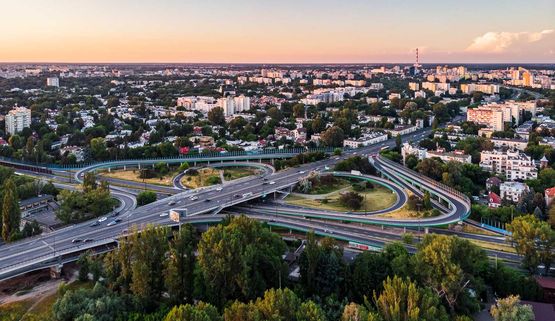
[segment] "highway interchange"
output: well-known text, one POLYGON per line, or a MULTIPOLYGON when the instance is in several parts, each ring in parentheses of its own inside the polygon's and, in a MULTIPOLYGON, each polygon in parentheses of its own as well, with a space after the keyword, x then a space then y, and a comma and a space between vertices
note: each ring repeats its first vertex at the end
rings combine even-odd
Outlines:
MULTIPOLYGON (((399 233, 393 234, 366 225, 344 224, 345 221, 408 228, 423 228, 457 222, 467 217, 470 209, 470 202, 466 196, 419 175, 405 168, 378 157, 370 157, 376 168, 392 181, 382 181, 397 194, 397 200, 391 210, 402 207, 406 201, 406 188, 417 194, 422 193, 418 186, 425 188, 435 197, 439 197, 443 201, 434 201, 435 205, 442 210, 442 215, 436 217, 416 220, 400 220, 375 216, 381 213, 335 213, 328 211, 302 209, 284 206, 278 202, 274 204, 258 203, 249 208, 244 203, 260 198, 270 199, 287 192, 301 179, 313 171, 323 171, 334 166, 339 161, 357 155, 377 155, 380 149, 396 144, 393 138, 385 142, 345 152, 341 155, 275 172, 269 166, 256 163, 256 156, 228 159, 217 158, 223 164, 243 165, 245 159, 262 168, 261 175, 252 176, 212 187, 193 190, 181 190, 180 186, 168 187, 164 192, 174 195, 138 208, 134 196, 137 188, 111 186, 113 195, 122 203, 115 212, 120 215, 104 218, 100 224, 95 220, 72 225, 56 231, 10 244, 0 246, 0 281, 31 271, 47 267, 73 259, 80 253, 89 248, 100 249, 116 244, 117 238, 125 234, 134 226, 141 228, 148 224, 161 225, 177 225, 168 218, 168 212, 173 209, 186 210, 186 217, 181 221, 196 224, 211 224, 219 221, 223 216, 220 211, 233 207, 231 211, 242 213, 269 224, 297 231, 313 230, 320 235, 326 235, 339 239, 379 247, 391 240, 399 239, 399 233)), ((94 165, 75 172, 75 180, 80 182, 85 172, 110 167, 133 166, 138 161, 120 161, 94 165)), ((416 141, 428 136, 431 130, 425 129, 402 137, 406 141, 416 141)), ((489 255, 518 262, 518 256, 509 253, 490 251, 489 255)), ((502 242, 501 238, 491 237, 487 240, 502 242)), ((339 175, 350 175, 347 173, 335 173, 339 175)), ((152 160, 143 164, 153 164, 152 160)), ((381 179, 373 178, 375 182, 381 179)))

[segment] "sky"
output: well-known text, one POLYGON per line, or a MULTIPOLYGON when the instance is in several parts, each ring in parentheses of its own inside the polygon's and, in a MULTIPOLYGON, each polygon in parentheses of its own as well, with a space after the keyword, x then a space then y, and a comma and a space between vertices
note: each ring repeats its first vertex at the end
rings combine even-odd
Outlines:
POLYGON ((0 62, 103 62, 252 63, 413 63, 415 47, 420 49, 420 63, 519 63, 555 63, 555 0, 253 0, 0 0, 0 62))

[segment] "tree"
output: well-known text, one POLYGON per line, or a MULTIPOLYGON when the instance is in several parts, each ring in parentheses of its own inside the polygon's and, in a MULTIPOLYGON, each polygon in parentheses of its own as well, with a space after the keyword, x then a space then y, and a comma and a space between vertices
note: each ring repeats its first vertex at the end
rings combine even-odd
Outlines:
POLYGON ((447 314, 440 304, 438 297, 433 295, 429 290, 418 288, 415 283, 408 280, 404 280, 394 275, 393 279, 388 277, 383 283, 383 290, 379 296, 374 291, 374 302, 381 317, 386 321, 396 321, 400 320, 413 321, 435 321, 448 320, 447 314))
POLYGON ((359 194, 355 192, 348 192, 341 194, 341 195, 339 199, 340 204, 350 209, 357 210, 361 208, 363 203, 364 198, 359 194))
POLYGON ((96 175, 94 172, 87 172, 84 174, 83 183, 83 191, 86 193, 90 192, 98 187, 96 175))
POLYGON ((320 306, 312 301, 302 302, 296 314, 296 321, 326 321, 326 317, 320 306))
POLYGON ((225 117, 223 108, 219 107, 216 107, 211 109, 208 113, 208 119, 213 125, 217 125, 221 126, 225 125, 225 117))
POLYGON ((443 172, 442 167, 443 169, 443 162, 436 158, 428 158, 423 160, 416 166, 416 170, 422 174, 431 178, 437 181, 442 180, 443 172))
POLYGON ((151 307, 160 300, 164 287, 164 274, 162 273, 164 265, 164 259, 168 245, 167 241, 168 235, 168 229, 164 227, 154 227, 149 225, 139 233, 133 233, 130 240, 133 244, 132 251, 133 263, 131 266, 131 290, 138 300, 141 305, 146 308, 151 307))
POLYGON ((190 166, 188 162, 183 162, 179 167, 178 171, 180 172, 184 172, 186 170, 190 168, 190 166))
POLYGON ((396 137, 395 144, 396 142, 396 146, 395 150, 398 152, 401 152, 402 144, 402 139, 401 135, 397 135, 396 137))
POLYGON ((151 191, 143 191, 139 193, 136 198, 138 207, 139 206, 142 206, 156 201, 157 197, 156 193, 155 193, 151 191))
POLYGON ((357 302, 363 302, 365 298, 370 298, 374 290, 378 290, 381 289, 382 283, 390 272, 389 262, 382 253, 365 252, 358 255, 350 267, 350 283, 349 288, 352 294, 353 299, 357 302))
POLYGON ((8 178, 3 185, 3 191, 4 195, 2 201, 2 237, 6 242, 10 241, 13 237, 19 233, 19 229, 21 218, 21 214, 19 204, 19 199, 16 187, 14 182, 12 178, 8 178))
POLYGON ((496 300, 496 304, 491 306, 490 312, 495 321, 530 321, 535 320, 535 316, 531 306, 529 305, 524 305, 520 304, 520 298, 517 296, 512 296, 512 295, 505 298, 499 299, 496 300))
POLYGON ((209 304, 202 302, 197 303, 199 304, 193 305, 189 304, 177 306, 174 306, 166 316, 163 321, 221 321, 222 318, 215 307, 209 304))
POLYGON ((483 285, 478 276, 487 270, 488 262, 484 251, 479 248, 468 241, 459 238, 442 235, 427 235, 418 246, 418 251, 414 257, 415 263, 418 268, 416 272, 421 282, 432 289, 436 294, 445 300, 452 314, 458 309, 468 313, 476 312, 479 308, 479 303, 473 298, 468 295, 467 288, 472 288, 477 292, 483 289, 483 285), (462 306, 461 302, 470 302, 469 306, 462 306))
POLYGON ((285 249, 285 244, 278 235, 273 233, 256 221, 244 216, 232 218, 226 226, 222 224, 210 228, 207 232, 203 233, 198 248, 198 264, 201 270, 201 276, 206 287, 206 297, 213 303, 221 308, 229 299, 253 299, 263 294, 265 289, 279 286, 279 279, 283 272, 284 267, 281 257, 285 249))
POLYGON ((526 215, 515 218, 511 223, 507 225, 507 230, 512 233, 507 237, 512 243, 518 253, 523 256, 522 263, 532 274, 542 262, 545 266, 545 270, 549 271, 552 262, 554 257, 553 250, 555 246, 555 232, 547 222, 541 221, 533 215, 526 215))
POLYGON ((321 138, 323 142, 326 146, 333 147, 340 147, 343 145, 344 135, 344 131, 340 127, 334 126, 329 128, 322 133, 321 138))
POLYGON ((170 245, 169 257, 166 262, 166 266, 164 270, 165 282, 171 300, 177 304, 185 302, 192 303, 194 286, 194 273, 196 260, 194 251, 196 247, 195 228, 190 224, 185 224, 181 226, 180 232, 174 233, 173 240, 170 245))
POLYGON ((424 193, 423 197, 423 201, 422 204, 424 209, 428 210, 432 209, 432 204, 430 195, 429 191, 426 190, 424 193))
POLYGON ((104 138, 100 137, 98 137, 90 140, 90 148, 93 159, 101 161, 107 159, 109 155, 107 150, 106 148, 106 144, 104 138))
POLYGON ((345 305, 342 316, 340 321, 368 321, 368 316, 369 312, 368 311, 364 306, 353 303, 349 303, 351 304, 345 305))

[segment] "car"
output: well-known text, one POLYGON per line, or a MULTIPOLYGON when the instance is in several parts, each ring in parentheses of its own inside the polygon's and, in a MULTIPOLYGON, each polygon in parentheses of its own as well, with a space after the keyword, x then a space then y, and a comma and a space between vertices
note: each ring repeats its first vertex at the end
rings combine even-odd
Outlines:
POLYGON ((115 218, 115 222, 118 223, 122 221, 122 219, 121 218, 117 218, 116 220, 115 218))
POLYGON ((306 172, 304 171, 299 171, 300 174, 304 174, 306 172))
POLYGON ((263 182, 262 185, 268 185, 268 182, 263 182))
POLYGON ((324 170, 329 170, 330 168, 330 167, 326 165, 324 168, 326 169, 324 170))
POLYGON ((169 215, 169 212, 164 212, 159 215, 160 217, 164 217, 169 215))
POLYGON ((212 199, 208 199, 208 198, 203 201, 208 202, 212 201, 210 200, 212 199))
POLYGON ((100 217, 102 218, 98 219, 98 222, 101 223, 107 220, 107 217, 100 217))
POLYGON ((108 222, 107 226, 113 226, 117 224, 117 222, 115 221, 113 221, 109 223, 108 222))
POLYGON ((176 202, 172 200, 173 201, 171 201, 167 204, 169 205, 172 206, 170 205, 175 205, 176 202))
POLYGON ((92 242, 93 240, 94 239, 87 238, 82 241, 85 243, 92 242))
POLYGON ((216 187, 216 191, 222 191, 223 188, 222 187, 218 187, 217 189, 216 187))
POLYGON ((90 226, 91 227, 95 227, 99 225, 100 223, 97 221, 93 222, 90 226))
POLYGON ((243 197, 239 194, 235 194, 234 197, 236 198, 240 198, 243 197))
POLYGON ((79 243, 83 241, 80 239, 74 239, 73 238, 72 243, 79 243))
POLYGON ((192 201, 198 200, 198 196, 193 196, 189 199, 192 201))
POLYGON ((269 181, 269 185, 274 185, 275 183, 275 181, 271 181, 270 183, 269 181))

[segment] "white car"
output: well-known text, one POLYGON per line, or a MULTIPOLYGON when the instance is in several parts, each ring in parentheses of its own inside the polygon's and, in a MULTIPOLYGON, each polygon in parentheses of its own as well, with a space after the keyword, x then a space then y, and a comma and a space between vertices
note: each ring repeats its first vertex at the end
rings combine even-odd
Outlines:
POLYGON ((169 212, 164 212, 159 215, 160 217, 164 217, 169 215, 169 212))
POLYGON ((102 218, 98 219, 98 222, 103 222, 107 220, 107 217, 100 217, 102 218))
POLYGON ((275 183, 275 181, 271 181, 270 183, 269 181, 269 185, 274 185, 275 183))
POLYGON ((299 171, 300 174, 304 174, 306 172, 304 171, 299 171))
POLYGON ((192 201, 198 200, 198 197, 197 196, 193 196, 189 199, 192 201))
POLYGON ((217 189, 216 187, 216 191, 222 191, 222 187, 218 187, 217 189))

